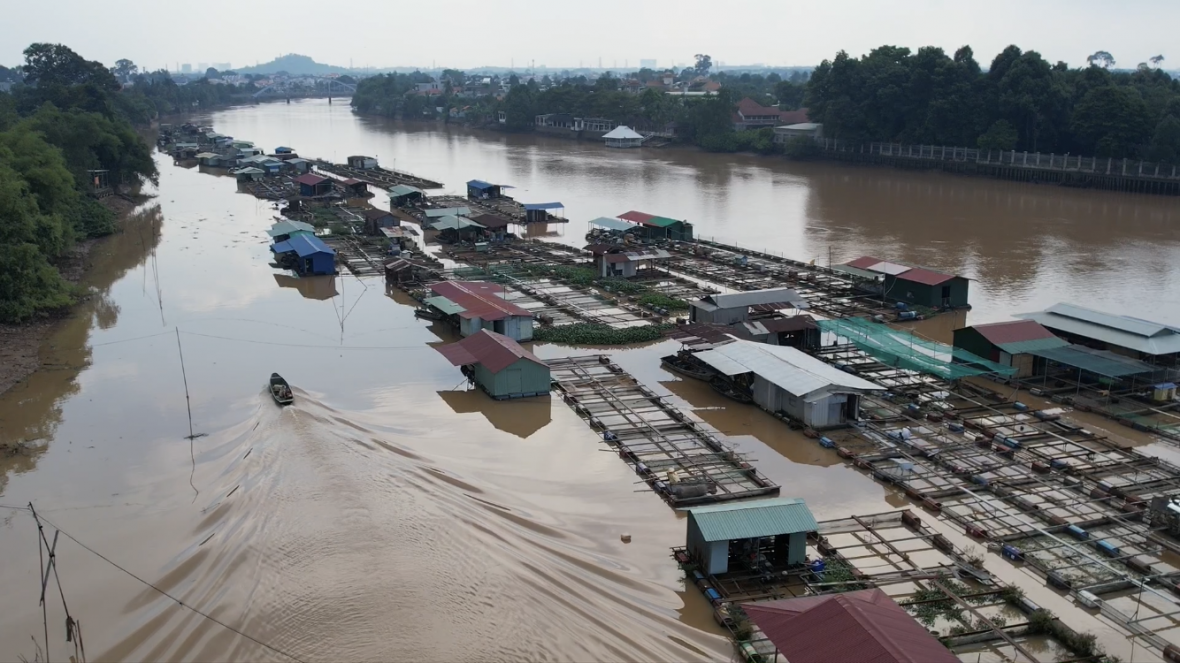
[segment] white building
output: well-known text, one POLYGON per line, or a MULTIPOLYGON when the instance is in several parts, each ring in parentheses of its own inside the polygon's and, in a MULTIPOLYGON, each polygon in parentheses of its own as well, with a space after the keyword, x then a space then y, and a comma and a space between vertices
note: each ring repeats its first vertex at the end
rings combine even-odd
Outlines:
POLYGON ((710 295, 696 301, 690 302, 690 322, 729 325, 750 320, 750 307, 765 307, 766 311, 786 309, 808 309, 807 302, 797 291, 787 288, 774 288, 736 293, 710 295))
POLYGON ((624 148, 641 147, 644 139, 642 135, 622 124, 603 136, 607 147, 624 148))
POLYGON ((884 391, 882 387, 829 365, 792 347, 770 345, 736 339, 731 342, 694 354, 697 358, 737 383, 749 387, 755 404, 772 413, 783 413, 817 430, 842 426, 858 419, 861 394, 874 391, 884 391))
POLYGON ((818 140, 823 137, 823 125, 819 123, 800 123, 790 125, 778 126, 774 128, 774 143, 785 143, 796 137, 804 137, 818 140))

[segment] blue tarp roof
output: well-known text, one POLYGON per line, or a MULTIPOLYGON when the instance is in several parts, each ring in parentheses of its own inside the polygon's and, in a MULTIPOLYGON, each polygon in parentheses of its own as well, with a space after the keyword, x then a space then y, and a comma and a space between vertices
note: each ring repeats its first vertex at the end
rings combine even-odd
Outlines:
POLYGON ((294 251, 300 257, 306 257, 318 253, 326 253, 334 256, 335 251, 322 242, 319 238, 313 236, 301 235, 296 235, 286 241, 274 244, 271 249, 275 254, 294 251))
POLYGON ((548 202, 544 203, 523 204, 526 210, 538 210, 559 209, 563 209, 564 205, 559 202, 548 202))
POLYGON ((474 188, 480 190, 486 190, 492 188, 496 185, 491 184, 485 181, 479 180, 472 180, 467 183, 468 188, 474 188))

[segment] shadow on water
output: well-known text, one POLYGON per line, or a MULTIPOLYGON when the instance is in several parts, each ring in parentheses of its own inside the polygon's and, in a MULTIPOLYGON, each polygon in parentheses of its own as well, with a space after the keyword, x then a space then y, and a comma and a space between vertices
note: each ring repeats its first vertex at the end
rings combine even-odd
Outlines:
MULTIPOLYGON (((4 491, 10 471, 22 472, 32 470, 46 447, 44 441, 51 439, 62 419, 61 402, 78 392, 77 377, 91 365, 91 348, 88 342, 93 328, 110 329, 117 321, 121 309, 111 297, 111 286, 131 270, 138 267, 151 272, 149 261, 160 241, 163 217, 158 203, 150 202, 135 210, 124 219, 119 232, 96 243, 89 253, 90 268, 79 285, 90 290, 88 297, 58 325, 49 338, 43 340, 41 349, 42 369, 0 396, 0 442, 25 442, 23 453, 0 460, 0 492, 4 491)), ((145 279, 145 290, 150 286, 145 279)))
POLYGON ((510 401, 497 401, 476 389, 464 391, 438 391, 439 395, 456 414, 480 413, 497 429, 524 439, 528 438, 549 424, 551 420, 552 398, 548 396, 510 401))
POLYGON ((297 277, 286 274, 274 274, 275 281, 282 288, 291 288, 297 290, 305 299, 320 300, 328 300, 338 295, 335 276, 301 277, 297 277))

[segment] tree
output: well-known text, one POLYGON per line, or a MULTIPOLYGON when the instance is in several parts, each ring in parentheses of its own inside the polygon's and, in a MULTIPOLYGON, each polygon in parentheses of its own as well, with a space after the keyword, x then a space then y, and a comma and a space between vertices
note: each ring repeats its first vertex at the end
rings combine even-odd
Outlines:
POLYGON ((693 70, 698 76, 707 76, 712 66, 712 60, 710 55, 706 54, 697 54, 693 57, 695 58, 695 63, 693 70))
POLYGON ((800 107, 804 100, 806 92, 806 86, 795 84, 788 81, 779 81, 774 88, 774 95, 782 107, 792 110, 800 107))
POLYGON ((1165 59, 1163 55, 1155 55, 1148 60, 1154 68, 1159 68, 1164 60, 1165 59))
POLYGON ((66 46, 58 44, 34 43, 24 51, 25 60, 24 71, 26 83, 35 83, 40 86, 72 86, 93 85, 100 89, 111 91, 119 89, 118 82, 110 71, 100 63, 86 60, 66 46))
POLYGON ((1087 57, 1087 62, 1092 66, 1097 66, 1105 69, 1109 69, 1117 63, 1109 52, 1100 50, 1087 57))
POLYGON ((218 70, 212 67, 208 67, 205 72, 205 79, 220 79, 221 75, 218 70))
POLYGON ((1154 161, 1173 164, 1180 164, 1180 119, 1170 114, 1160 122, 1156 129, 1150 145, 1148 158, 1154 161))
POLYGON ((1132 88, 1111 85, 1094 89, 1087 93, 1075 110, 1071 129, 1075 135, 1081 152, 1101 157, 1112 157, 1122 155, 1132 155, 1150 136, 1150 117, 1147 107, 1140 94, 1132 88))
POLYGON ((111 70, 112 74, 122 83, 128 83, 138 72, 138 67, 135 63, 128 59, 119 59, 111 70))
POLYGON ((1017 130, 1006 120, 1001 119, 992 124, 986 132, 978 137, 977 146, 981 149, 994 150, 1011 150, 1016 147, 1018 136, 1017 130))
POLYGON ((509 90, 503 101, 506 117, 506 128, 512 131, 524 131, 532 128, 535 122, 536 108, 533 90, 526 86, 516 85, 509 90))

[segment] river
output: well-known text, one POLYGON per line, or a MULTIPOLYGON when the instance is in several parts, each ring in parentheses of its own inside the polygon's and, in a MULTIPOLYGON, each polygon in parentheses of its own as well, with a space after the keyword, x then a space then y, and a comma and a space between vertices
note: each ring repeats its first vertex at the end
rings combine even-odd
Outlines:
MULTIPOLYGON (((0 437, 31 442, 30 454, 0 460, 1 654, 32 658, 42 632, 35 527, 19 507, 32 500, 48 522, 168 594, 149 588, 63 536, 56 561, 71 614, 81 620, 90 659, 298 660, 726 660, 730 651, 699 592, 685 585, 668 551, 684 540, 684 520, 647 490, 562 402, 494 403, 478 394, 460 393, 461 375, 428 346, 453 339, 415 318, 406 298, 387 298, 380 281, 341 276, 326 289, 301 287, 270 269, 265 231, 276 213, 269 204, 236 192, 233 180, 178 167, 161 157, 158 194, 121 234, 99 246, 88 282, 94 294, 44 345, 49 367, 0 397, 0 437), (263 382, 275 370, 296 385, 297 405, 280 412, 265 395, 263 382), (171 596, 273 648, 266 647, 178 606, 171 596)), ((685 149, 620 151, 551 137, 510 135, 356 117, 345 104, 311 101, 229 109, 199 118, 225 134, 338 161, 351 154, 375 154, 384 165, 445 182, 452 193, 473 177, 512 185, 523 202, 562 201, 572 223, 552 227, 554 240, 579 245, 589 219, 633 209, 691 220, 699 235, 824 263, 869 254, 972 276, 973 323, 1067 300, 1180 324, 1180 216, 1174 200, 739 155, 713 155, 685 149)), ((659 368, 657 358, 675 343, 614 353, 618 364, 732 438, 787 495, 805 497, 819 519, 891 510, 905 500, 757 410, 736 406, 659 368)), ((49 602, 51 658, 64 658, 63 613, 56 597, 49 602)), ((542 345, 542 357, 578 351, 542 345)))

